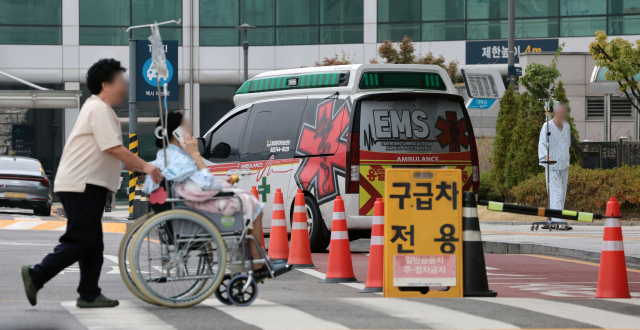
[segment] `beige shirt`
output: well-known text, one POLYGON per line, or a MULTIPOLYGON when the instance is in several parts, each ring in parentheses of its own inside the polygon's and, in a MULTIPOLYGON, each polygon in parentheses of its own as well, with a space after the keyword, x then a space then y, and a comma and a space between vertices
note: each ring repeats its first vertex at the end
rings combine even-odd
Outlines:
POLYGON ((122 134, 118 117, 111 107, 106 104, 97 95, 93 95, 84 102, 74 127, 70 134, 63 151, 54 185, 54 192, 84 192, 87 183, 104 187, 113 193, 117 190, 120 176, 121 162, 104 151, 122 144, 122 134))

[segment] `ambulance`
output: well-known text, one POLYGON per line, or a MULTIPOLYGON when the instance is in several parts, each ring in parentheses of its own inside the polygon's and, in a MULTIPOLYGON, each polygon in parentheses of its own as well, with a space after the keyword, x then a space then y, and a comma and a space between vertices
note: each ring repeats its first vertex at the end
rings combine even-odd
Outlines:
POLYGON ((325 251, 330 241, 334 198, 341 195, 344 200, 350 239, 369 237, 371 228, 374 202, 385 195, 385 170, 391 168, 450 168, 462 170, 463 191, 478 191, 479 181, 477 149, 473 129, 462 97, 458 95, 446 71, 435 65, 357 64, 351 65, 280 70, 262 73, 247 81, 239 88, 234 97, 235 108, 225 115, 201 138, 203 155, 211 172, 221 179, 233 174, 239 174, 238 187, 247 190, 257 187, 260 202, 265 202, 263 222, 266 236, 269 232, 275 192, 280 188, 284 196, 287 228, 290 232, 295 193, 301 188, 305 195, 308 228, 312 251, 317 252, 325 251))

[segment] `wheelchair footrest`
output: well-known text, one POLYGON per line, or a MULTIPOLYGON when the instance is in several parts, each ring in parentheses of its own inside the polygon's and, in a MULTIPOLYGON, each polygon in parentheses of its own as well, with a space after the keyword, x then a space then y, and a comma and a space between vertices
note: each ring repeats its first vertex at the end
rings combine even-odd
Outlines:
POLYGON ((292 269, 292 265, 291 265, 284 263, 274 263, 272 270, 273 270, 274 277, 276 277, 284 274, 288 272, 292 269))

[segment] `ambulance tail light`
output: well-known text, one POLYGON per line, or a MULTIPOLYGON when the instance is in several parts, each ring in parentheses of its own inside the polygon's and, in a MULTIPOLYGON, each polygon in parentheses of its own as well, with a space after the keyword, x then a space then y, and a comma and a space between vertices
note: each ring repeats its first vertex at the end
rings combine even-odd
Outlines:
POLYGON ((471 152, 472 169, 473 191, 477 194, 479 191, 480 184, 479 165, 478 151, 475 136, 475 134, 470 134, 471 152))
POLYGON ((348 132, 347 157, 347 161, 346 168, 347 172, 346 179, 346 187, 347 193, 359 193, 359 178, 360 174, 359 163, 359 153, 360 148, 359 143, 359 132, 348 132))

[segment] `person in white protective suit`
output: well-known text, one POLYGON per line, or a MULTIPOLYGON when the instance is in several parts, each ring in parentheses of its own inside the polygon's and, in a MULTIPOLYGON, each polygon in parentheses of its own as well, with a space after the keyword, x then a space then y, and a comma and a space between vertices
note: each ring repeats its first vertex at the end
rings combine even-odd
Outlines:
MULTIPOLYGON (((557 103, 553 113, 553 119, 545 123, 541 129, 538 148, 538 155, 540 163, 545 169, 545 182, 549 182, 547 188, 550 207, 552 209, 562 210, 564 207, 568 181, 568 176, 570 161, 571 133, 570 126, 567 121, 568 113, 567 105, 563 103, 557 103), (541 163, 546 160, 555 161, 557 163, 549 165, 549 169, 547 171, 547 164, 541 163), (549 134, 549 155, 547 155, 547 125, 549 134)), ((552 221, 565 221, 561 219, 553 218, 552 221)), ((567 231, 573 228, 570 226, 566 227, 567 231)), ((545 226, 542 228, 549 228, 545 226)))

